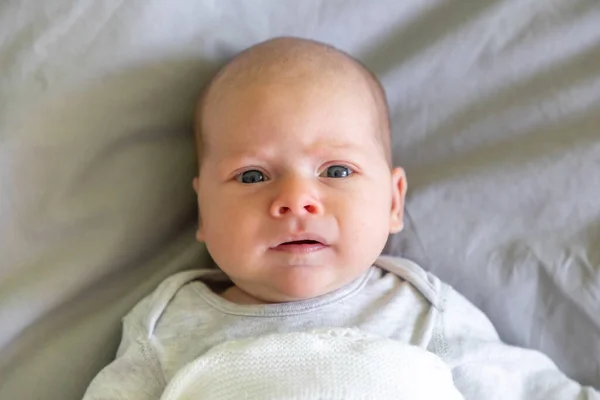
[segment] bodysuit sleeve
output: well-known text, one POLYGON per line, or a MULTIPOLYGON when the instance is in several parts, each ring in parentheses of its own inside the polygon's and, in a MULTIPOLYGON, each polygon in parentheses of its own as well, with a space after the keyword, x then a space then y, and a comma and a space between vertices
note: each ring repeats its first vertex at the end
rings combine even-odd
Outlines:
POLYGON ((123 320, 123 328, 122 339, 118 350, 116 359, 102 370, 94 379, 89 386, 84 396, 84 400, 154 400, 159 399, 166 385, 163 377, 158 359, 151 346, 140 317, 146 307, 147 298, 136 306, 123 320))
POLYGON ((451 288, 448 286, 441 307, 440 320, 438 325, 440 342, 438 346, 442 351, 442 356, 450 366, 455 384, 466 399, 557 400, 600 400, 600 393, 590 387, 584 387, 564 375, 549 358, 540 352, 508 345, 502 342, 491 322, 482 312, 451 288))

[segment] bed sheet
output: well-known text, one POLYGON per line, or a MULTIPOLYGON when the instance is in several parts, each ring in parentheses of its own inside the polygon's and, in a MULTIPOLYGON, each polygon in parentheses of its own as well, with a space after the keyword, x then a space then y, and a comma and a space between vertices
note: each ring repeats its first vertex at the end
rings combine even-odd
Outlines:
POLYGON ((407 229, 390 240, 385 251, 412 258, 456 287, 489 315, 505 341, 546 351, 569 376, 600 388, 600 4, 595 0, 408 0, 396 3, 361 0, 302 1, 58 0, 47 2, 8 0, 0 5, 0 398, 65 400, 80 398, 88 382, 114 355, 119 338, 120 317, 163 278, 176 270, 203 266, 207 261, 203 247, 194 242, 195 208, 191 181, 195 166, 190 121, 195 98, 203 83, 224 61, 243 48, 273 36, 292 35, 324 40, 358 57, 380 77, 387 91, 392 115, 394 162, 408 170, 407 229))

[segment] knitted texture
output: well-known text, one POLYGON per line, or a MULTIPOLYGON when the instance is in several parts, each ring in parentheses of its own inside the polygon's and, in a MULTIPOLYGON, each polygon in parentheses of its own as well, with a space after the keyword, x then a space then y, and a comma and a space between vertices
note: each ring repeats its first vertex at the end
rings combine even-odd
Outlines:
POLYGON ((161 400, 225 400, 253 399, 262 400, 279 399, 342 399, 346 400, 361 399, 395 400, 412 399, 463 399, 454 386, 450 370, 438 357, 418 347, 366 334, 354 329, 336 328, 327 330, 266 335, 261 337, 227 342, 215 347, 180 370, 164 391, 161 400))

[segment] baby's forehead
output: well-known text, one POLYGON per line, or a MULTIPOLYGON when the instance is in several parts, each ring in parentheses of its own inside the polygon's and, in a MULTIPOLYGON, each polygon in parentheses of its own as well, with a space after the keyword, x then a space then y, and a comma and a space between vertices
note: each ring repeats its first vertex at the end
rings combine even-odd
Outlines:
MULTIPOLYGON (((385 147, 389 148, 389 124, 387 106, 384 92, 376 77, 356 60, 344 53, 327 45, 306 40, 289 38, 279 38, 262 43, 241 53, 223 67, 211 81, 201 96, 197 113, 197 143, 202 143, 206 128, 205 123, 207 119, 213 118, 218 111, 228 111, 228 107, 218 107, 237 99, 236 96, 250 86, 265 86, 282 84, 288 90, 300 90, 304 87, 311 86, 326 88, 342 87, 349 93, 357 93, 370 102, 361 110, 352 112, 374 113, 380 126, 375 133, 385 147)), ((321 96, 315 96, 314 103, 327 100, 321 96)))
POLYGON ((326 82, 317 85, 313 79, 305 85, 299 82, 293 85, 281 85, 275 88, 266 84, 262 85, 251 84, 245 90, 237 88, 213 103, 213 106, 207 108, 207 119, 204 125, 204 141, 215 157, 253 154, 260 158, 274 158, 267 155, 287 147, 291 144, 318 158, 319 156, 344 158, 344 152, 359 152, 361 147, 380 142, 381 133, 377 113, 373 106, 373 102, 366 99, 368 92, 363 88, 352 85, 337 85, 326 82))
POLYGON ((255 94, 260 92, 266 98, 279 95, 281 89, 291 95, 313 89, 320 92, 318 97, 311 99, 316 103, 326 103, 328 91, 332 94, 341 90, 355 94, 360 93, 368 95, 370 90, 368 81, 360 74, 355 71, 344 71, 328 69, 307 68, 301 64, 288 69, 271 73, 261 69, 256 71, 250 70, 243 70, 233 71, 216 82, 207 94, 204 106, 208 108, 222 104, 228 100, 235 100, 252 88, 255 94))
MULTIPOLYGON (((372 115, 365 111, 354 109, 345 115, 341 115, 325 120, 322 116, 327 114, 327 110, 314 117, 301 110, 296 115, 281 118, 275 113, 269 113, 258 117, 250 107, 247 113, 241 115, 233 110, 231 115, 214 116, 213 123, 209 124, 205 139, 208 147, 204 157, 214 166, 226 168, 226 166, 242 164, 266 163, 272 166, 297 165, 310 161, 316 164, 332 160, 353 160, 359 162, 381 154, 376 128, 372 115)), ((320 102, 313 100, 316 108, 320 102)), ((311 113, 311 106, 306 112, 311 113)))

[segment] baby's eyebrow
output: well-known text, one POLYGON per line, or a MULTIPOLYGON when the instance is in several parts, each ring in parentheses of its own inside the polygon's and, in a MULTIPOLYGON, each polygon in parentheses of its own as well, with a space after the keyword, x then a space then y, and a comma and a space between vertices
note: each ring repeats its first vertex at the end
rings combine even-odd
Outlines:
POLYGON ((223 162, 231 162, 243 160, 260 160, 267 159, 271 154, 263 149, 259 150, 246 150, 234 152, 229 153, 224 155, 221 160, 223 162))
POLYGON ((245 151, 225 155, 217 159, 216 164, 217 170, 218 170, 224 173, 229 173, 232 168, 239 168, 247 165, 248 164, 258 164, 264 162, 266 159, 264 154, 260 154, 260 152, 251 152, 245 151))
POLYGON ((329 144, 325 145, 325 147, 337 150, 357 150, 362 148, 358 144, 352 143, 336 143, 334 144, 329 144))
POLYGON ((359 152, 363 150, 363 147, 357 144, 353 143, 345 142, 339 143, 320 143, 322 144, 317 143, 314 147, 313 152, 317 154, 321 154, 329 152, 359 152))
MULTIPOLYGON (((363 147, 358 144, 347 142, 336 142, 330 143, 322 142, 318 142, 307 148, 307 153, 316 157, 324 158, 328 158, 332 156, 337 157, 346 154, 355 154, 362 151, 363 147)), ((243 162, 256 162, 274 159, 279 155, 278 151, 274 148, 270 151, 268 147, 262 147, 257 149, 246 149, 225 154, 218 162, 220 165, 224 165, 243 162)))

